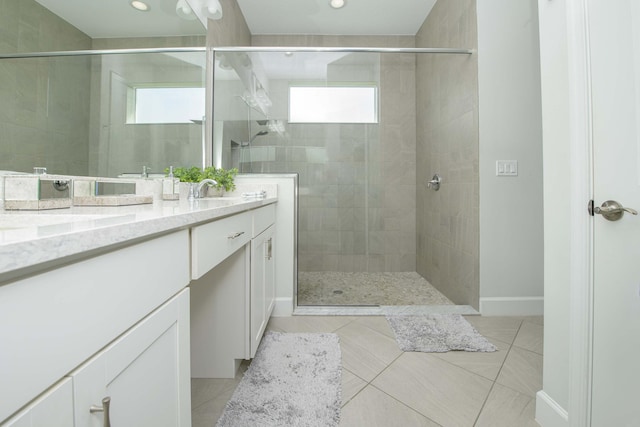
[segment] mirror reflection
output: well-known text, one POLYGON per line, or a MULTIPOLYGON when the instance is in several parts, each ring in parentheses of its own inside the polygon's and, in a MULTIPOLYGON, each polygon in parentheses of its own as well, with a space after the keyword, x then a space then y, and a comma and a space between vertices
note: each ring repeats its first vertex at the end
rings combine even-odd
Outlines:
MULTIPOLYGON (((161 173, 169 165, 200 165, 202 161, 202 136, 203 130, 205 54, 203 50, 192 52, 169 52, 153 54, 0 59, 0 171, 5 170, 32 173, 34 167, 47 167, 48 173, 115 177, 125 173, 141 174, 144 168, 152 173, 161 173), (172 111, 173 116, 157 117, 158 110, 172 111), (157 107, 169 103, 173 108, 157 107), (188 99, 179 94, 190 92, 188 99)), ((177 12, 178 0, 150 0, 151 11, 142 13, 136 10, 126 1, 80 0, 11 0, 2 2, 0 54, 88 50, 206 46, 206 31, 198 19, 181 17, 177 12)))
POLYGON ((205 73, 205 51, 190 52, 87 55, 40 58, 0 59, 0 93, 14 95, 3 97, 1 118, 4 142, 0 146, 0 170, 32 172, 34 166, 45 166, 49 173, 111 177, 161 174, 169 166, 202 165, 205 73))

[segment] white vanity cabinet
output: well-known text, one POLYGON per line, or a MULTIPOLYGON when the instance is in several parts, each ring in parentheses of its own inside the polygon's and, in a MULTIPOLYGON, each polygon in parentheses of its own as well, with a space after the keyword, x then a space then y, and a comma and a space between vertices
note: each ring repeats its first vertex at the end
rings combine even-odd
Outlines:
POLYGON ((152 313, 116 340, 66 377, 5 423, 2 427, 40 427, 105 426, 105 417, 109 417, 111 425, 122 426, 191 427, 189 352, 189 292, 188 287, 152 313), (109 403, 103 404, 105 397, 109 403))
POLYGON ((274 252, 274 234, 275 225, 272 225, 252 240, 251 247, 251 275, 250 316, 250 357, 254 357, 274 307, 275 301, 275 275, 274 260, 273 256, 274 252))
MULTIPOLYGON (((188 212, 186 218, 162 218, 161 228, 148 219, 118 225, 114 230, 98 227, 87 231, 42 237, 54 251, 71 241, 83 249, 85 242, 78 237, 88 237, 88 252, 75 249, 32 264, 24 264, 0 275, 0 427, 69 427, 104 426, 107 406, 110 425, 186 427, 191 425, 191 377, 234 377, 241 360, 253 357, 274 306, 275 204, 252 203, 240 209, 205 217, 188 212)), ((26 255, 40 242, 36 239, 24 243, 26 255)))
POLYGON ((112 426, 191 427, 190 407, 183 407, 190 402, 189 342, 189 290, 185 289, 72 373, 74 392, 74 407, 76 426, 103 427, 105 417, 109 417, 112 426), (103 405, 103 399, 108 399, 108 405, 103 405))
POLYGON ((271 204, 245 213, 243 218, 230 217, 192 228, 192 258, 198 263, 192 265, 191 300, 191 371, 194 378, 233 378, 242 360, 253 357, 263 334, 274 304, 275 294, 274 241, 275 205, 271 204), (218 237, 223 229, 223 238, 218 237))
MULTIPOLYGON (((73 411, 82 399, 79 376, 71 380, 74 390, 73 403, 59 403, 68 398, 65 385, 51 395, 52 388, 72 372, 102 351, 105 347, 125 338, 158 317, 150 314, 186 288, 189 282, 189 230, 181 230, 75 262, 58 264, 49 270, 0 286, 0 424, 15 425, 11 415, 41 399, 43 403, 33 407, 29 417, 57 418, 59 411, 73 411), (54 406, 45 404, 50 398, 58 403, 54 406)), ((175 316, 165 327, 166 335, 149 331, 147 339, 155 334, 153 344, 127 353, 113 348, 101 373, 102 379, 113 377, 118 369, 123 372, 126 358, 138 357, 135 363, 142 361, 154 371, 152 376, 164 377, 163 370, 170 370, 175 378, 187 392, 190 379, 188 367, 189 336, 188 299, 183 296, 182 320, 175 316), (163 349, 179 359, 169 360, 160 352, 151 349, 163 349)), ((139 371, 133 370, 122 378, 132 382, 128 386, 132 395, 140 394, 164 404, 158 393, 148 393, 150 385, 132 379, 139 371)), ((190 417, 190 393, 172 395, 173 402, 178 404, 182 415, 190 417)), ((50 421, 33 425, 56 425, 50 421)), ((143 333, 135 332, 142 342, 143 333)), ((95 402, 90 404, 100 404, 103 395, 95 402)), ((86 410, 83 402, 78 410, 86 410)), ((66 427, 75 424, 63 422, 66 427)), ((115 387, 122 383, 114 381, 115 387)), ((84 426, 93 424, 79 423, 84 426)))
POLYGON ((69 427, 74 425, 73 402, 73 394, 72 380, 69 378, 65 378, 50 389, 2 425, 6 427, 38 427, 42 426, 53 427, 69 427))

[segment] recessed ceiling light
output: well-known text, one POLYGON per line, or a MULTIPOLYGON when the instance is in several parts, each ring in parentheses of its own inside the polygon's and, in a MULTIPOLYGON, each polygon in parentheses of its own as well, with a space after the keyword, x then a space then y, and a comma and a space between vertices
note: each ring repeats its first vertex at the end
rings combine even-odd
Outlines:
POLYGON ((345 6, 345 0, 329 0, 331 1, 329 3, 331 7, 337 9, 341 8, 345 6))
POLYGON ((145 12, 150 10, 150 6, 144 2, 139 0, 132 0, 131 2, 130 0, 130 5, 137 10, 145 12))

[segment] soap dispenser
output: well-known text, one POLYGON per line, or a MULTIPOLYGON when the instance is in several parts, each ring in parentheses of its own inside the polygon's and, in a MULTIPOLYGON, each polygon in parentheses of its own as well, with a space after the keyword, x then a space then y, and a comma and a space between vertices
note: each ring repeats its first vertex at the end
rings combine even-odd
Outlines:
POLYGON ((173 166, 170 166, 168 176, 163 179, 163 187, 162 196, 163 200, 179 200, 179 179, 175 178, 173 172, 173 166))

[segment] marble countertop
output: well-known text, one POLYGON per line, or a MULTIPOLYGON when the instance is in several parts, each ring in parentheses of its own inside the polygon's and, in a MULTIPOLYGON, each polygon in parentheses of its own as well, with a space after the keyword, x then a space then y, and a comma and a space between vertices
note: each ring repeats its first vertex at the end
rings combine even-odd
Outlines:
POLYGON ((0 211, 0 284, 37 269, 46 268, 65 261, 99 252, 113 246, 128 244, 160 234, 188 228, 194 225, 277 202, 276 196, 260 200, 235 197, 198 199, 194 201, 183 200, 175 201, 158 201, 146 205, 103 207, 80 207, 43 211, 0 211))

